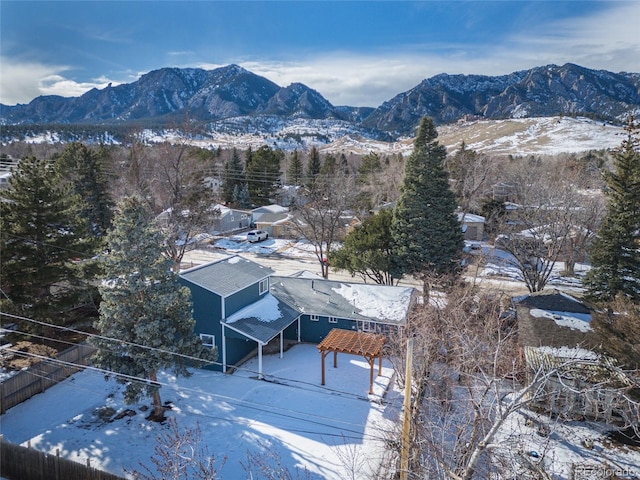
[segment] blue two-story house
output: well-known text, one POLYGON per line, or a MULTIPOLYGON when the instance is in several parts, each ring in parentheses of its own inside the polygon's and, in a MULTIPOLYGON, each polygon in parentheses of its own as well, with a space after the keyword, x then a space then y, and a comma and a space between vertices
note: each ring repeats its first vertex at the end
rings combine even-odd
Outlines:
POLYGON ((186 270, 180 274, 180 282, 191 289, 196 332, 206 346, 217 347, 219 354, 217 368, 226 371, 228 367, 236 365, 257 349, 260 377, 262 373, 262 361, 263 347, 278 340, 282 357, 284 340, 319 343, 334 328, 379 332, 405 325, 407 315, 416 298, 416 292, 414 288, 352 283, 326 280, 311 274, 301 274, 289 277, 275 276, 273 270, 239 256, 232 256, 227 258, 186 270))

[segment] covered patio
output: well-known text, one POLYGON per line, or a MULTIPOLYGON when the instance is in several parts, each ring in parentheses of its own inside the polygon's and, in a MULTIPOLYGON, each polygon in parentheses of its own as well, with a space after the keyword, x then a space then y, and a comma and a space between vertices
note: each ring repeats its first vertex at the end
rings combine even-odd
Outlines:
POLYGON ((268 293, 263 299, 241 310, 221 323, 222 327, 222 354, 223 372, 227 371, 228 366, 227 362, 226 331, 230 330, 244 337, 257 343, 258 357, 258 378, 263 379, 263 348, 273 339, 279 336, 280 350, 280 358, 283 358, 284 346, 284 330, 295 322, 298 321, 298 337, 296 341, 300 342, 300 314, 295 310, 268 293))
POLYGON ((378 375, 382 375, 382 348, 385 342, 385 336, 380 334, 333 328, 317 347, 321 355, 321 385, 325 385, 325 359, 329 352, 333 352, 334 356, 334 368, 337 368, 337 353, 344 353, 365 357, 370 368, 370 383, 369 394, 373 394, 374 375, 373 373, 376 357, 379 361, 379 366, 378 375))

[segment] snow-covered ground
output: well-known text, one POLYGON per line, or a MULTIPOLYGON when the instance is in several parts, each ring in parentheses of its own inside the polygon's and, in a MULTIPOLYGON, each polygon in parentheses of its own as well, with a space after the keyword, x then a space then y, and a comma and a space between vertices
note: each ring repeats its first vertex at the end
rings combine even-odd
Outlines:
MULTIPOLYGON (((520 156, 583 152, 618 147, 621 142, 622 127, 585 118, 559 117, 536 117, 498 120, 481 120, 438 126, 439 142, 451 152, 458 148, 463 140, 469 148, 495 156, 508 155, 520 156)), ((236 133, 230 133, 223 127, 202 137, 189 140, 190 144, 206 149, 234 148, 239 145, 256 149, 264 145, 274 146, 287 151, 307 149, 314 145, 322 153, 344 153, 365 154, 376 152, 385 155, 409 155, 413 149, 413 138, 403 138, 391 143, 366 137, 344 122, 328 120, 323 121, 295 119, 291 121, 279 121, 249 133, 239 133, 243 127, 236 133)), ((141 141, 149 143, 179 143, 185 140, 174 130, 155 131, 146 130, 141 133, 141 141)), ((61 137, 55 130, 25 138, 26 143, 55 143, 61 141, 61 137)), ((107 143, 118 143, 106 131, 99 141, 107 143)))
MULTIPOLYGON (((382 375, 375 378, 374 395, 369 395, 369 365, 363 358, 338 354, 338 368, 333 368, 331 355, 327 358, 325 387, 320 386, 320 355, 315 345, 299 344, 285 352, 282 359, 277 355, 267 355, 262 359, 266 380, 257 380, 257 359, 250 360, 232 375, 197 369, 191 378, 177 378, 165 374, 160 377, 162 400, 172 402, 166 417, 176 419, 181 431, 200 426, 203 445, 220 460, 226 456, 221 478, 230 479, 249 478, 242 465, 249 455, 271 455, 294 474, 296 469, 309 471, 311 479, 352 479, 349 465, 355 458, 360 464, 356 478, 371 479, 382 454, 382 441, 397 417, 397 408, 401 403, 395 395, 384 396, 394 371, 384 361, 382 375)), ((151 467, 157 435, 170 431, 168 425, 148 422, 140 408, 149 402, 130 406, 124 405, 121 386, 112 381, 106 382, 102 373, 88 369, 11 409, 1 417, 0 431, 6 440, 53 453, 59 450, 62 456, 84 463, 89 459, 92 466, 122 475, 124 470, 141 469, 139 462, 151 467), (136 414, 115 420, 114 416, 130 407, 136 414)))
MULTIPOLYGON (((384 437, 397 425, 403 397, 394 383, 391 365, 384 362, 382 375, 377 377, 373 395, 368 395, 368 364, 363 358, 338 354, 338 368, 332 368, 331 356, 327 357, 326 386, 320 386, 320 355, 314 345, 302 344, 287 350, 282 359, 277 355, 266 355, 262 361, 266 380, 257 380, 257 359, 250 360, 232 375, 197 369, 192 377, 185 379, 161 374, 161 397, 172 404, 167 416, 176 420, 182 431, 200 426, 202 434, 202 444, 219 459, 227 457, 220 476, 224 479, 250 478, 246 470, 247 454, 266 456, 273 463, 279 462, 291 472, 307 470, 311 479, 372 478, 382 457, 384 437)), ((11 409, 0 418, 0 432, 6 440, 50 452, 60 451, 60 455, 119 474, 126 470, 141 469, 140 463, 153 468, 151 459, 158 434, 169 433, 169 426, 146 421, 143 409, 149 402, 128 406, 124 404, 121 386, 112 381, 104 382, 103 373, 88 369, 11 409), (114 417, 127 408, 132 408, 132 416, 114 417)), ((572 480, 572 465, 585 466, 575 480, 595 480, 615 472, 621 479, 640 478, 640 449, 613 444, 606 435, 607 426, 586 422, 554 422, 545 417, 524 411, 511 416, 491 448, 520 453, 533 463, 542 461, 554 480, 572 480)), ((256 262, 265 262, 280 275, 305 269, 317 273, 319 269, 308 244, 272 239, 256 244, 248 244, 240 234, 216 242, 208 248, 189 252, 185 261, 197 264, 232 254, 246 255, 256 262)), ((508 255, 485 243, 471 251, 485 258, 476 280, 511 291, 522 288, 518 273, 509 262, 508 255)), ((578 288, 578 280, 561 277, 561 263, 556 269, 551 285, 570 291, 578 288)), ((586 271, 586 266, 580 265, 578 271, 586 271)))

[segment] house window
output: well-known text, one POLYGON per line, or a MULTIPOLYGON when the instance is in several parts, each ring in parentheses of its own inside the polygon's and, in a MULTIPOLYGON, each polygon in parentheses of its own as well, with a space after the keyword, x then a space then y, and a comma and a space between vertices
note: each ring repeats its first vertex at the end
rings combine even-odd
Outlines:
POLYGON ((206 334, 200 334, 200 338, 202 342, 202 345, 207 348, 214 348, 215 346, 215 337, 214 335, 206 334))
POLYGON ((338 319, 335 317, 329 317, 328 320, 329 323, 338 323, 338 319))
POLYGON ((376 326, 374 322, 368 321, 363 321, 362 324, 362 331, 365 332, 375 332, 376 330, 376 326))
POLYGON ((319 316, 317 315, 311 315, 310 318, 311 321, 317 321, 315 322, 319 321, 319 316))
POLYGON ((261 295, 267 292, 269 288, 269 280, 268 278, 261 281, 260 280, 259 287, 259 294, 261 295))

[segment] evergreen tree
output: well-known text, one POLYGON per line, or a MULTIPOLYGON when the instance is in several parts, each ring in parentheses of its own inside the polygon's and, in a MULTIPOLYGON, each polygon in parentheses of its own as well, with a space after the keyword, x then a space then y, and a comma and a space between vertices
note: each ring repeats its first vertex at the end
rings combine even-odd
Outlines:
POLYGON ((280 179, 280 163, 284 155, 282 151, 278 150, 272 150, 269 146, 263 145, 256 152, 252 154, 250 162, 246 165, 246 174, 250 197, 252 202, 256 205, 266 205, 270 203, 276 192, 279 187, 280 179))
POLYGON ((393 268, 392 261, 393 246, 391 235, 392 209, 382 209, 379 213, 367 218, 347 234, 342 248, 333 252, 329 259, 331 264, 334 268, 347 270, 351 275, 359 275, 365 282, 369 279, 379 284, 393 285, 395 280, 391 272, 393 268))
POLYGON ((314 145, 310 151, 309 155, 309 159, 307 167, 307 183, 312 184, 320 173, 321 171, 321 162, 319 153, 316 147, 314 145))
POLYGON ((321 169, 321 174, 329 176, 335 175, 337 168, 337 161, 335 156, 331 154, 327 154, 324 159, 321 169))
POLYGON ((242 187, 246 180, 245 179, 244 169, 238 152, 236 148, 233 148, 231 159, 226 162, 223 175, 222 190, 222 197, 224 202, 233 202, 233 192, 242 187))
POLYGON ((620 293, 635 302, 640 302, 640 142, 638 125, 631 116, 625 128, 626 136, 618 150, 613 153, 614 171, 606 171, 604 176, 606 184, 605 194, 608 200, 607 213, 598 234, 593 243, 590 252, 592 268, 586 276, 584 283, 588 290, 589 297, 594 301, 610 301, 620 293))
POLYGON ((88 244, 86 223, 78 213, 77 206, 80 202, 67 185, 61 182, 51 161, 29 157, 20 161, 11 178, 7 189, 0 191, 0 253, 2 298, 7 303, 6 307, 26 316, 53 323, 62 322, 61 314, 78 303, 80 295, 87 291, 80 282, 76 259, 84 259, 93 255, 88 244))
POLYGON ((103 238, 110 227, 113 203, 110 197, 107 173, 109 167, 110 157, 109 153, 105 146, 101 146, 97 152, 78 142, 74 142, 68 145, 60 155, 56 157, 56 165, 61 177, 70 182, 70 187, 80 201, 78 214, 87 221, 91 234, 98 238, 103 238))
POLYGON ((298 151, 294 150, 291 156, 289 163, 289 167, 287 173, 289 183, 297 186, 301 185, 303 178, 303 165, 298 151))
POLYGON ((341 153, 339 159, 339 163, 343 174, 348 175, 350 174, 350 170, 347 157, 344 153, 341 153))
POLYGON ((152 223, 150 213, 145 206, 144 200, 138 197, 125 197, 119 203, 112 229, 107 236, 109 254, 104 261, 105 278, 100 288, 102 299, 99 319, 95 325, 101 337, 93 337, 92 342, 99 350, 94 357, 94 364, 98 367, 114 372, 117 381, 126 385, 125 398, 126 402, 134 402, 145 396, 152 396, 154 409, 149 419, 162 420, 164 416, 164 408, 161 401, 157 376, 158 370, 170 370, 174 375, 189 376, 187 367, 195 357, 211 361, 210 351, 205 350, 194 331, 195 322, 192 316, 190 290, 179 285, 177 276, 172 271, 172 261, 163 254, 163 234, 152 223))
POLYGON ((460 260, 464 243, 460 224, 455 213, 456 207, 455 195, 449 188, 448 175, 443 166, 446 155, 445 147, 438 143, 436 129, 431 119, 423 118, 419 127, 413 151, 406 163, 404 180, 401 189, 401 194, 394 210, 391 230, 394 243, 394 277, 399 278, 405 275, 414 275, 423 280, 425 294, 429 293, 428 279, 443 278, 459 273, 461 265, 460 260))
POLYGON ((370 153, 362 157, 360 167, 358 168, 358 172, 361 177, 363 181, 370 175, 381 171, 381 163, 380 158, 378 154, 374 152, 370 152, 370 153))

